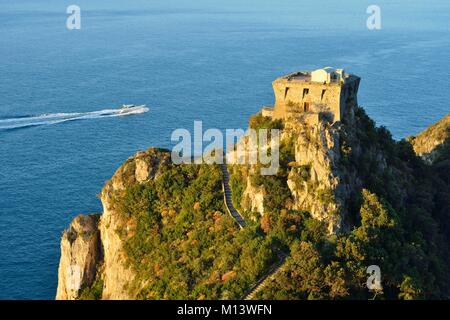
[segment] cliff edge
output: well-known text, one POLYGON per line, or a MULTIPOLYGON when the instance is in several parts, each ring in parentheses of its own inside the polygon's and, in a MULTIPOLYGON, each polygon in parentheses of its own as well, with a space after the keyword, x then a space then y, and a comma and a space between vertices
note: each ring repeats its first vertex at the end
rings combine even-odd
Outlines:
POLYGON ((62 236, 57 299, 239 299, 275 264, 279 251, 288 257, 283 268, 255 297, 266 299, 305 299, 370 298, 375 293, 364 287, 367 265, 379 265, 383 273, 384 289, 375 294, 390 299, 438 298, 447 295, 450 281, 448 270, 450 187, 450 181, 441 175, 442 160, 439 167, 425 162, 415 154, 430 154, 443 142, 427 144, 427 137, 435 131, 425 131, 412 142, 393 140, 388 130, 375 124, 360 107, 354 106, 347 110, 342 121, 334 122, 325 119, 312 123, 300 118, 277 120, 258 114, 250 119, 250 128, 277 128, 281 130, 280 149, 280 167, 276 175, 262 177, 258 165, 228 165, 233 204, 249 223, 241 231, 226 212, 223 201, 221 169, 216 165, 174 165, 167 150, 153 148, 138 153, 126 161, 101 191, 102 216, 77 216, 62 236))
POLYGON ((84 287, 90 287, 93 283, 96 277, 97 269, 102 258, 102 250, 98 225, 100 215, 78 215, 71 223, 68 229, 63 233, 61 241, 61 256, 58 273, 58 285, 56 297, 57 300, 70 300, 77 299, 80 293, 84 287))
POLYGON ((415 152, 426 161, 430 164, 436 161, 446 150, 450 148, 450 114, 449 114, 443 118, 417 135, 408 138, 413 147, 415 152))

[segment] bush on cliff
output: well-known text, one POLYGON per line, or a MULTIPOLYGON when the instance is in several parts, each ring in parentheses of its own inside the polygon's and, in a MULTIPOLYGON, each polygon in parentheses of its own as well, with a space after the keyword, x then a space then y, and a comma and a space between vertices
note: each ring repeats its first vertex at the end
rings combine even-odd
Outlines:
POLYGON ((146 183, 130 185, 125 192, 116 196, 114 200, 115 206, 127 221, 128 230, 116 230, 123 237, 129 264, 135 271, 136 277, 129 289, 136 298, 149 299, 203 299, 240 298, 244 293, 266 269, 273 259, 271 243, 251 228, 240 231, 229 215, 225 213, 221 188, 221 173, 217 166, 203 165, 168 165, 159 177, 146 183))
MULTIPOLYGON (((431 166, 425 165, 414 153, 407 141, 394 141, 386 128, 376 128, 374 122, 358 107, 354 126, 343 128, 340 141, 344 146, 342 162, 336 165, 357 176, 361 189, 355 189, 349 209, 346 233, 330 236, 324 223, 312 218, 308 212, 291 210, 290 192, 287 186, 288 164, 292 162, 294 140, 282 148, 281 169, 276 176, 261 176, 257 167, 256 174, 233 169, 232 179, 233 201, 239 203, 247 177, 241 173, 246 172, 254 186, 263 186, 267 193, 264 199, 265 212, 259 224, 252 224, 242 231, 238 230, 233 220, 224 212, 220 170, 214 166, 168 166, 157 180, 128 188, 115 202, 134 231, 117 230, 124 238, 130 264, 138 276, 129 289, 140 299, 198 299, 239 298, 268 268, 275 259, 275 246, 289 254, 284 270, 256 296, 267 299, 372 299, 375 294, 366 288, 367 267, 373 264, 381 266, 383 292, 377 292, 377 298, 398 299, 442 298, 450 290, 449 259, 449 229, 450 188, 446 171, 448 159, 441 159, 431 166)), ((250 124, 255 128, 279 126, 258 115, 250 124)), ((333 199, 328 189, 315 194, 325 204, 333 199)), ((299 185, 310 178, 307 174, 296 179, 299 185)))
MULTIPOLYGON (((366 270, 369 265, 380 265, 382 276, 383 292, 378 292, 377 297, 396 299, 442 298, 450 290, 449 255, 450 242, 448 234, 449 226, 450 191, 444 161, 428 166, 415 155, 410 144, 405 141, 394 141, 386 128, 376 128, 374 123, 365 113, 363 109, 358 108, 355 113, 355 123, 341 131, 341 142, 345 147, 345 157, 340 165, 357 174, 364 189, 353 196, 354 201, 350 207, 349 232, 330 237, 320 223, 301 214, 300 223, 286 224, 286 210, 280 210, 269 206, 264 218, 264 229, 268 235, 289 246, 291 254, 287 261, 285 270, 259 294, 258 298, 273 299, 369 299, 376 295, 365 286, 368 276, 366 270), (287 230, 296 230, 287 234, 287 230), (304 254, 298 255, 299 250, 304 254)), ((255 176, 253 183, 266 184, 265 177, 255 176)), ((329 197, 327 193, 316 195, 326 203, 329 197)))

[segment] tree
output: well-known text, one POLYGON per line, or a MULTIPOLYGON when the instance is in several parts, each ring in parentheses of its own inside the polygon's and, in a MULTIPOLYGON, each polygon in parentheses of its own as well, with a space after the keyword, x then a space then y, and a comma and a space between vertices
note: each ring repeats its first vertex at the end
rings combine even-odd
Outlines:
POLYGON ((341 267, 339 263, 334 261, 325 268, 324 272, 325 282, 329 289, 329 298, 334 299, 344 297, 348 295, 348 290, 346 286, 345 274, 345 270, 341 267))
POLYGON ((409 276, 404 276, 404 278, 400 286, 400 290, 399 297, 400 299, 409 300, 417 299, 421 298, 422 294, 422 290, 421 290, 419 285, 414 279, 409 276))
POLYGON ((295 292, 300 298, 317 299, 324 298, 324 294, 323 290, 325 286, 323 279, 324 279, 323 272, 323 266, 320 260, 320 255, 319 253, 310 242, 302 242, 304 241, 295 243, 292 247, 291 259, 288 264, 287 270, 291 281, 291 290, 295 292))

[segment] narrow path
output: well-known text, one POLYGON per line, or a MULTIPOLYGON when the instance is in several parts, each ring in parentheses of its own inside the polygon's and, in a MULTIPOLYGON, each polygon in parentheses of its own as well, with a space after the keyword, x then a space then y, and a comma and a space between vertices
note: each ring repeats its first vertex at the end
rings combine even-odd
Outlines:
POLYGON ((277 274, 283 270, 284 264, 286 257, 285 253, 278 252, 278 262, 271 266, 269 270, 259 279, 253 287, 249 289, 245 295, 244 294, 243 300, 253 300, 258 292, 264 289, 270 282, 274 280, 277 274))
POLYGON ((229 184, 229 173, 226 164, 221 164, 221 169, 223 176, 224 201, 228 211, 233 218, 238 224, 241 227, 239 228, 243 228, 247 225, 244 219, 241 215, 235 208, 232 202, 232 196, 231 190, 229 184))
MULTIPOLYGON (((278 261, 272 265, 269 269, 248 291, 243 298, 245 300, 252 300, 257 293, 265 287, 268 283, 274 279, 277 273, 283 270, 284 263, 286 258, 286 256, 283 252, 279 251, 277 252, 278 261)), ((241 228, 243 228, 246 226, 246 222, 242 216, 235 208, 232 202, 232 194, 229 182, 230 178, 226 163, 220 165, 223 177, 224 202, 227 209, 229 213, 241 228)))

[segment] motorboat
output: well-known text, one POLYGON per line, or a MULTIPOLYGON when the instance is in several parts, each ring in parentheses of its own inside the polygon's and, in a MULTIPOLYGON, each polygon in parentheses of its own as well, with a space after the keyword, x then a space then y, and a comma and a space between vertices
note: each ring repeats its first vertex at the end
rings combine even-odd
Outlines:
POLYGON ((147 110, 146 105, 141 105, 127 104, 123 104, 119 112, 120 114, 129 113, 137 113, 140 111, 145 110, 143 111, 148 111, 148 108, 147 110))

